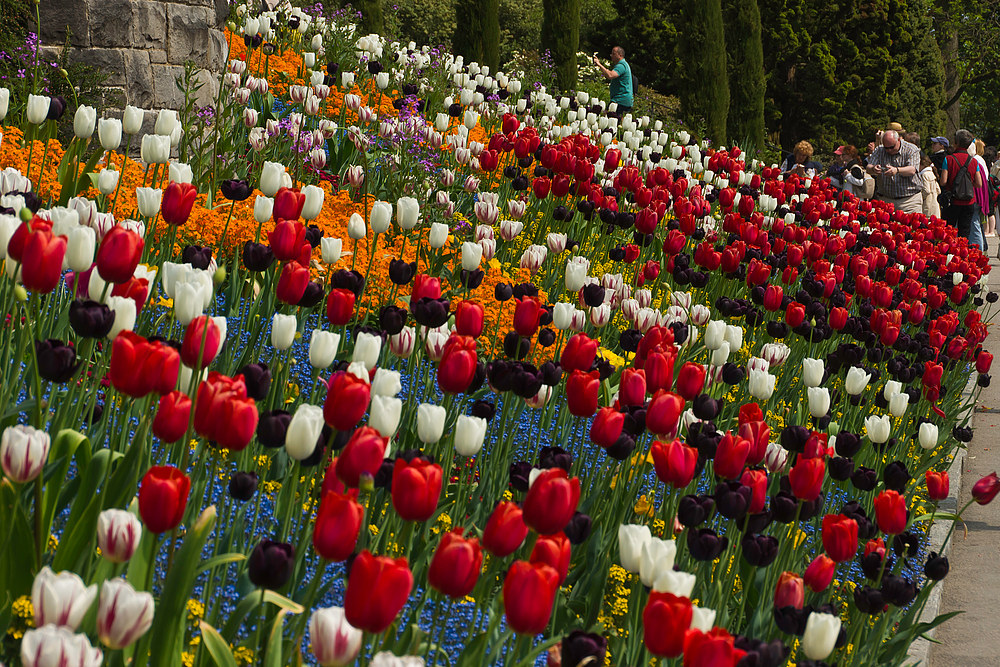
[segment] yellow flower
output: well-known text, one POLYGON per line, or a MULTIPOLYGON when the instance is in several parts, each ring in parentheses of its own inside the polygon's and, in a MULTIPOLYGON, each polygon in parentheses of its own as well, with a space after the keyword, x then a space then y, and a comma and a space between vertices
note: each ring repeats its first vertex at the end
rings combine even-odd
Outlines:
POLYGON ((254 658, 254 651, 248 647, 242 646, 234 647, 233 646, 232 653, 238 664, 242 664, 249 665, 253 664, 254 658))
POLYGON ((205 608, 204 603, 196 599, 192 598, 187 601, 186 607, 188 614, 189 620, 201 618, 204 616, 205 608))

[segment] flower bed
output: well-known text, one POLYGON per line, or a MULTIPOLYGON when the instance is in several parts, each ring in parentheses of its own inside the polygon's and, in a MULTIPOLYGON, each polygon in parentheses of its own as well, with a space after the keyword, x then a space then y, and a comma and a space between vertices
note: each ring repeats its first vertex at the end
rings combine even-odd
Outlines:
MULTIPOLYGON (((135 111, 99 122, 86 106, 74 110, 76 138, 64 146, 51 137, 66 103, 31 97, 23 119, 6 119, 0 153, 0 239, 5 261, 0 283, 3 423, 0 531, 0 619, 8 625, 0 655, 9 664, 153 664, 548 664, 821 665, 901 664, 912 640, 930 627, 916 620, 948 563, 923 545, 929 520, 955 520, 936 506, 949 493, 946 468, 972 432, 959 420, 967 378, 987 386, 992 357, 981 348, 994 295, 981 290, 989 260, 940 219, 902 213, 758 163, 738 148, 710 147, 647 118, 622 118, 585 93, 563 98, 438 52, 355 34, 342 15, 326 20, 288 8, 255 17, 243 6, 229 38, 233 56, 213 106, 159 114, 154 133, 139 137, 135 111), (124 156, 141 144, 141 163, 124 156)), ((994 476, 975 485, 974 500, 988 503, 1000 488, 994 476)))

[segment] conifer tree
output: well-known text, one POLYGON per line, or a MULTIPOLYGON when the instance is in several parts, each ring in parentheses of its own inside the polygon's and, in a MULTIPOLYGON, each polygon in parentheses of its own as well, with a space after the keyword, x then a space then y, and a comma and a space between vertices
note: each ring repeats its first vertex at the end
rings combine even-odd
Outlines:
POLYGON ((749 147, 762 148, 764 139, 764 106, 765 84, 761 19, 757 0, 726 0, 726 41, 729 64, 729 82, 730 100, 728 120, 728 131, 730 142, 747 142, 749 147))
POLYGON ((541 38, 541 46, 543 50, 549 50, 555 65, 555 76, 558 87, 563 91, 575 89, 577 78, 577 51, 579 47, 579 28, 580 24, 579 13, 580 5, 579 0, 543 0, 543 18, 541 38))
POLYGON ((678 44, 682 65, 678 93, 681 100, 683 114, 689 123, 694 124, 704 121, 706 136, 720 145, 726 141, 730 100, 725 37, 723 24, 721 0, 701 0, 688 4, 687 25, 682 37, 683 42, 678 44))

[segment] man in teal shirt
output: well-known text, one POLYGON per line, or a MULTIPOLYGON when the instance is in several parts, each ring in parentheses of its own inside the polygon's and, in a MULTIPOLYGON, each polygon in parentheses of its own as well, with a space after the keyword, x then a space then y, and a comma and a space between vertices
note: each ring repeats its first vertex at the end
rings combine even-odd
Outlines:
POLYGON ((624 57, 624 49, 620 46, 616 46, 612 49, 611 58, 612 67, 610 70, 602 64, 596 55, 592 58, 594 63, 599 68, 606 79, 610 81, 610 101, 617 104, 617 115, 622 116, 632 111, 633 105, 633 96, 632 75, 630 67, 624 57))

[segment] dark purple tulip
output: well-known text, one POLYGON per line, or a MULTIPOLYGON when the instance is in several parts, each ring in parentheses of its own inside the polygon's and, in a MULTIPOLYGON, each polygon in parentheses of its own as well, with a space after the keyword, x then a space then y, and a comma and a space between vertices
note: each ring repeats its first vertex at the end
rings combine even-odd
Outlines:
POLYGON ((291 576, 295 565, 294 548, 290 544, 264 539, 255 547, 248 560, 248 571, 250 580, 254 585, 264 589, 277 590, 286 584, 291 576))

